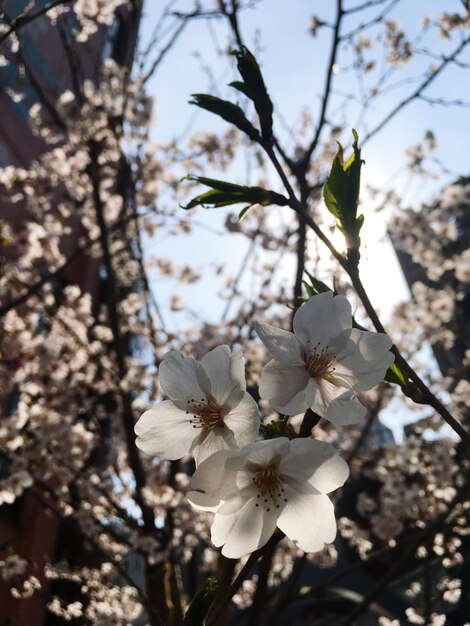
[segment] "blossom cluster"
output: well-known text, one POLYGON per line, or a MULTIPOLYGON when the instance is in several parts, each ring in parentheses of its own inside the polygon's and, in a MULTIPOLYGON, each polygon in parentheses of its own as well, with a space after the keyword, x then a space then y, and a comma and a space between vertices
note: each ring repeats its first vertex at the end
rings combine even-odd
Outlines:
MULTIPOLYGON (((433 345, 440 344, 450 350, 454 344, 456 336, 465 337, 467 312, 465 308, 465 300, 470 281, 470 251, 463 235, 470 204, 470 182, 463 178, 445 188, 436 202, 429 206, 425 205, 420 211, 409 208, 397 211, 390 227, 395 246, 407 254, 420 269, 412 288, 413 302, 406 303, 399 307, 394 321, 398 331, 403 335, 403 344, 405 351, 411 335, 421 342, 428 342, 433 345)), ((460 346, 456 350, 462 352, 460 346)), ((466 345, 464 340, 462 347, 466 345)))
MULTIPOLYGON (((348 465, 331 444, 309 438, 279 436, 259 441, 260 419, 257 403, 247 391, 242 353, 223 345, 209 351, 199 362, 176 351, 167 353, 159 369, 159 382, 166 399, 143 414, 135 426, 137 446, 147 454, 170 460, 179 459, 188 454, 194 455, 196 470, 190 482, 189 502, 197 509, 211 511, 215 514, 211 529, 212 542, 229 558, 239 558, 264 546, 278 528, 304 552, 316 552, 334 540, 336 533, 334 507, 327 494, 342 486, 349 473, 348 465)), ((261 373, 260 394, 275 410, 288 417, 312 410, 325 419, 340 425, 358 423, 367 411, 356 397, 356 392, 370 389, 381 381, 392 362, 391 341, 387 336, 353 328, 351 307, 344 296, 326 292, 312 297, 296 311, 293 322, 294 333, 260 322, 256 324, 257 333, 273 357, 261 373)))

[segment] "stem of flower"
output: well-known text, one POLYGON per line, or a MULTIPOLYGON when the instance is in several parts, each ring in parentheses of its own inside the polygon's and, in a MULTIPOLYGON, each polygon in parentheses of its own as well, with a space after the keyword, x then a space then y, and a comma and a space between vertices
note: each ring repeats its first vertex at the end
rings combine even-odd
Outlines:
POLYGON ((204 622, 204 626, 217 626, 219 617, 223 614, 227 606, 259 558, 263 556, 266 552, 271 550, 279 541, 286 536, 280 531, 276 531, 269 541, 261 548, 252 553, 224 594, 209 612, 204 622))
POLYGON ((204 626, 215 626, 220 615, 224 612, 226 607, 256 562, 261 555, 260 551, 252 553, 222 597, 209 613, 204 622, 204 626))

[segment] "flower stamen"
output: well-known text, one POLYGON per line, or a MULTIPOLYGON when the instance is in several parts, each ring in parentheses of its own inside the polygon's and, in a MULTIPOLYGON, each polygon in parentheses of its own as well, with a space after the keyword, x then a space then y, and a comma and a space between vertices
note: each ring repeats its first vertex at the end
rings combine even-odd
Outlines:
POLYGON ((329 352, 329 346, 320 349, 320 344, 318 343, 313 349, 311 348, 304 353, 304 357, 305 366, 311 378, 321 378, 331 373, 336 369, 333 366, 336 357, 329 352))
POLYGON ((192 399, 187 401, 188 407, 186 414, 192 414, 192 417, 189 421, 193 428, 202 428, 207 431, 215 428, 220 425, 223 425, 224 415, 223 407, 219 405, 212 399, 203 398, 200 400, 196 400, 192 399))
MULTIPOLYGON (((258 491, 256 498, 257 498, 256 507, 258 507, 261 500, 263 500, 265 504, 268 504, 270 499, 275 508, 279 509, 281 505, 279 503, 282 498, 284 502, 287 502, 287 498, 283 498, 284 491, 282 477, 275 465, 271 465, 267 467, 259 469, 254 475, 252 479, 258 491)), ((270 506, 266 506, 266 512, 271 511, 270 506)))

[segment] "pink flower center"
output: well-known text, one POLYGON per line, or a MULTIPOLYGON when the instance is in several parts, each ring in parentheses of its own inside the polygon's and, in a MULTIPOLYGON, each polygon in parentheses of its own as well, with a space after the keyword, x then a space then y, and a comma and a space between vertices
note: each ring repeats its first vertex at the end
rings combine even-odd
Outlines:
POLYGON ((186 410, 186 414, 192 414, 192 418, 188 421, 193 425, 193 428, 202 428, 206 430, 211 430, 222 424, 223 426, 224 414, 223 407, 217 404, 215 400, 211 398, 204 398, 199 401, 192 399, 187 401, 188 409, 186 410))
POLYGON ((329 352, 329 345, 324 348, 320 348, 320 344, 318 344, 313 348, 308 348, 304 353, 303 357, 307 371, 312 378, 321 378, 328 374, 332 373, 336 368, 332 366, 336 357, 329 352))
POLYGON ((282 478, 280 473, 275 465, 270 465, 270 466, 257 470, 252 479, 258 491, 257 496, 256 508, 262 501, 266 506, 266 511, 270 511, 271 504, 276 508, 280 509, 280 503, 281 499, 287 503, 287 499, 283 497, 284 491, 282 478))

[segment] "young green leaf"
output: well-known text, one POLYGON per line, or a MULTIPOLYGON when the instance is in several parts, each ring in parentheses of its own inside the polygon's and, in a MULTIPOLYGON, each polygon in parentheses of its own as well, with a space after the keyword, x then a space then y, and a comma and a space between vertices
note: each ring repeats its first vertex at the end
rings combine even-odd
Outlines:
POLYGON ((357 215, 357 211, 359 200, 361 165, 362 167, 361 151, 358 145, 358 134, 353 130, 354 141, 352 154, 345 163, 342 145, 338 143, 338 151, 334 158, 329 176, 323 190, 323 195, 326 206, 337 220, 339 229, 345 237, 349 255, 359 261, 360 231, 364 221, 364 215, 357 215), (358 254, 351 254, 354 250, 358 254))
POLYGON ((253 141, 259 141, 260 137, 259 133, 249 121, 240 107, 228 101, 206 94, 192 94, 192 99, 189 103, 200 107, 221 117, 228 122, 234 125, 250 137, 253 141))
POLYGON ((239 212, 238 219, 239 223, 245 217, 248 211, 251 207, 253 205, 247 205, 239 212))
POLYGON ((284 206, 288 204, 288 199, 280 194, 257 186, 244 186, 200 176, 189 175, 181 179, 194 181, 205 185, 212 188, 211 190, 199 195, 195 197, 185 206, 181 205, 183 209, 188 210, 198 206, 205 208, 217 208, 242 203, 247 203, 241 214, 242 218, 248 209, 255 204, 259 204, 263 206, 268 206, 273 204, 284 206))
POLYGON ((191 601, 184 617, 184 626, 203 626, 204 621, 215 598, 218 587, 217 582, 214 577, 209 577, 199 588, 191 601))
POLYGON ((315 293, 312 287, 307 281, 303 280, 302 283, 304 284, 307 294, 309 298, 314 296, 315 294, 315 293))
POLYGON ((409 380, 396 363, 393 363, 387 371, 384 380, 398 385, 403 388, 409 384, 409 380))
POLYGON ((247 97, 253 101, 257 113, 260 121, 261 131, 263 138, 269 141, 272 141, 273 111, 273 105, 268 93, 258 64, 253 54, 244 45, 240 49, 234 52, 237 59, 237 67, 243 79, 243 83, 236 81, 230 85, 244 93, 247 97))
POLYGON ((311 288, 313 289, 315 295, 316 294, 321 293, 329 291, 335 291, 331 289, 326 285, 326 284, 321 281, 317 279, 310 273, 306 270, 305 271, 305 272, 308 277, 310 281, 311 288))

